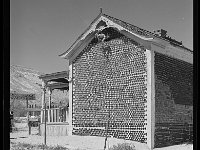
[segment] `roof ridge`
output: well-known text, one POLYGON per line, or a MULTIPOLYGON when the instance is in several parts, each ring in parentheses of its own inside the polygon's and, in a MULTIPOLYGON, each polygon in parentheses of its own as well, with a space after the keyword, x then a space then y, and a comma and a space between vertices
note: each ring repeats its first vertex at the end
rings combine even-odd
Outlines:
POLYGON ((122 20, 108 15, 106 14, 102 14, 105 16, 109 18, 110 19, 114 19, 124 23, 131 26, 135 26, 134 27, 139 29, 145 32, 149 32, 148 33, 153 35, 156 36, 154 33, 147 30, 141 28, 128 22, 122 20))

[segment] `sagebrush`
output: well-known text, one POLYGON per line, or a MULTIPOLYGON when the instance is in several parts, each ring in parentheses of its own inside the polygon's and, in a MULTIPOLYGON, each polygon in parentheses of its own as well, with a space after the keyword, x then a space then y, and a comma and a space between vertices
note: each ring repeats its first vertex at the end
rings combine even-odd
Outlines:
POLYGON ((114 146, 108 149, 110 150, 136 150, 134 145, 133 145, 126 143, 121 143, 123 144, 113 145, 114 146))

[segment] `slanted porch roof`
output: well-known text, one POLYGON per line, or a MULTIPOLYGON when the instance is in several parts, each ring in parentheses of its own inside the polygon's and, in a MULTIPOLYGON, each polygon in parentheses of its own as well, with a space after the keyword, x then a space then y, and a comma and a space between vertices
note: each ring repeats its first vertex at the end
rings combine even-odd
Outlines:
POLYGON ((43 80, 43 82, 47 83, 46 84, 46 88, 47 86, 50 90, 57 89, 63 90, 67 90, 69 89, 68 80, 69 72, 67 71, 63 71, 61 72, 57 72, 49 74, 45 74, 38 77, 43 80))

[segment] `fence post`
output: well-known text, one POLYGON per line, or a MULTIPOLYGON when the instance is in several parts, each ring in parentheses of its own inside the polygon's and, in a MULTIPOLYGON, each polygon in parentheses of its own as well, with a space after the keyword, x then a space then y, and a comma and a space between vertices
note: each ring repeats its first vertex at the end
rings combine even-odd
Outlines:
POLYGON ((50 109, 48 109, 48 122, 51 122, 50 117, 50 109))
POLYGON ((54 122, 53 113, 54 109, 49 110, 51 111, 51 122, 54 122))
POLYGON ((66 110, 66 118, 65 122, 68 122, 68 107, 66 110))

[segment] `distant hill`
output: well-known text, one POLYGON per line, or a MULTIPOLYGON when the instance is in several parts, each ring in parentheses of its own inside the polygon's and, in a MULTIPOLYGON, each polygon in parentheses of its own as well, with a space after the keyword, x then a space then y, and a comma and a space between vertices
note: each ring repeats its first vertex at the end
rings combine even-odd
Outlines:
POLYGON ((32 69, 30 69, 20 66, 16 66, 12 65, 11 67, 10 65, 10 90, 11 92, 24 93, 36 93, 41 92, 41 85, 42 81, 37 77, 42 74, 44 73, 41 73, 32 69))
MULTIPOLYGON (((10 92, 14 92, 22 94, 28 93, 32 93, 36 95, 36 100, 34 101, 29 101, 29 104, 36 104, 37 106, 41 106, 42 91, 41 87, 42 83, 42 80, 39 79, 40 74, 41 75, 45 73, 42 73, 33 69, 27 68, 22 66, 12 65, 10 67, 10 92)), ((10 110, 11 108, 14 112, 15 116, 23 116, 27 113, 26 112, 24 109, 26 106, 26 102, 22 100, 14 100, 16 101, 10 100, 10 110)), ((63 105, 67 105, 68 101, 68 91, 53 90, 52 95, 52 102, 56 103, 55 104, 60 102, 61 101, 63 105)), ((46 100, 48 103, 48 97, 49 99, 48 91, 46 94, 46 100)))

